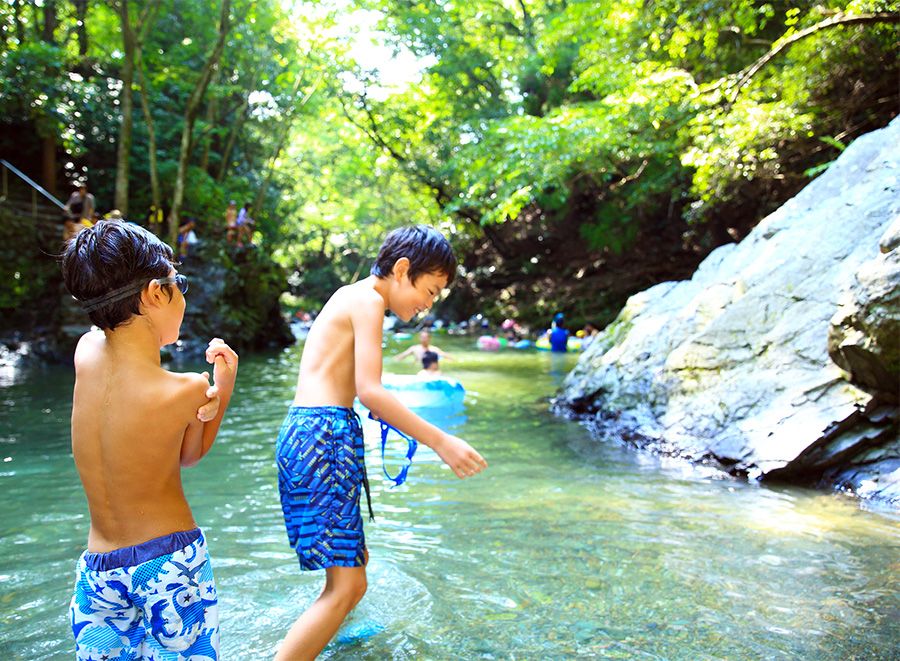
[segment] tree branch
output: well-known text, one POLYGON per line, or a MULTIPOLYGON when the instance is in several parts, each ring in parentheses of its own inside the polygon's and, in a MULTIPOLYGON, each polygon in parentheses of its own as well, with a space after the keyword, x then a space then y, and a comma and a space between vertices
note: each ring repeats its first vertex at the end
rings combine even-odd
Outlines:
POLYGON ((777 44, 770 51, 748 67, 736 74, 737 82, 732 93, 731 103, 735 102, 742 88, 746 86, 756 73, 760 70, 769 62, 795 43, 820 31, 834 27, 856 24, 881 23, 893 23, 900 22, 900 12, 883 12, 873 14, 851 15, 840 13, 817 23, 788 37, 775 42, 777 44))

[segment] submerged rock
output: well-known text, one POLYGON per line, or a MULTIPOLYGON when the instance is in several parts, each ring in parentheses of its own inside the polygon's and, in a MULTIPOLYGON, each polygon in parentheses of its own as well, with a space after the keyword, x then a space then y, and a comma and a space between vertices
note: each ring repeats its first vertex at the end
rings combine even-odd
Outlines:
POLYGON ((600 435, 700 462, 713 462, 733 474, 847 488, 861 495, 900 504, 900 446, 898 424, 900 293, 898 286, 898 229, 890 224, 900 215, 900 118, 887 127, 857 139, 827 171, 776 212, 764 219, 743 242, 720 247, 704 260, 690 281, 663 283, 631 297, 615 322, 594 342, 565 381, 555 405, 558 411, 579 416, 600 435))

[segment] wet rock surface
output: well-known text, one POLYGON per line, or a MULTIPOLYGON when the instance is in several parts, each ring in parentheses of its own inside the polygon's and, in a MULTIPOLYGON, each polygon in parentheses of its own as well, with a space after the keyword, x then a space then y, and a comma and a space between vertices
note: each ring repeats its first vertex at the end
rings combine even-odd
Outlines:
POLYGON ((900 384, 900 290, 897 286, 900 256, 900 119, 855 141, 826 172, 757 226, 743 242, 720 247, 703 261, 691 280, 663 283, 631 297, 613 324, 590 346, 566 380, 554 404, 556 412, 581 418, 600 437, 717 466, 730 473, 755 478, 841 488, 900 507, 900 448, 897 401, 900 384))

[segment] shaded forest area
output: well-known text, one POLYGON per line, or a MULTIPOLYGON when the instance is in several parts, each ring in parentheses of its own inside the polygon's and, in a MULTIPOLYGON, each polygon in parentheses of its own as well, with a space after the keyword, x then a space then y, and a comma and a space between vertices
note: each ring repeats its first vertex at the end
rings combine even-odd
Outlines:
MULTIPOLYGON (((437 312, 457 320, 475 312, 541 326, 558 309, 575 323, 609 321, 628 295, 664 280, 686 278, 712 248, 740 237, 823 170, 854 137, 887 124, 900 110, 897 6, 885 1, 785 2, 655 0, 418 2, 367 0, 327 2, 125 0, 15 1, 0 6, 0 154, 64 200, 73 184, 86 178, 102 212, 117 207, 130 219, 142 223, 151 204, 164 208, 170 242, 183 218, 196 217, 206 259, 218 266, 237 263, 224 241, 224 212, 229 200, 253 203, 256 249, 285 274, 286 306, 315 309, 337 285, 363 275, 384 233, 397 225, 423 221, 448 231, 461 258, 463 277, 437 312), (408 73, 391 82, 404 60, 408 73)), ((6 233, 0 310, 21 312, 53 288, 52 261, 39 258, 37 234, 21 229, 6 233)), ((232 300, 227 305, 239 315, 242 303, 232 300)))

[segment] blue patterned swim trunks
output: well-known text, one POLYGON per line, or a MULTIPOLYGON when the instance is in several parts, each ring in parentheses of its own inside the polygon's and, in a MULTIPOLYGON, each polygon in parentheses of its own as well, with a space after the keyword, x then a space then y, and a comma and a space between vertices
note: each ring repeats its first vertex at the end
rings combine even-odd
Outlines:
POLYGON ((358 417, 352 409, 338 406, 306 407, 293 406, 289 410, 276 441, 276 460, 278 468, 280 496, 289 543, 296 552, 302 569, 313 570, 336 566, 355 567, 364 565, 365 540, 360 509, 361 486, 365 489, 371 517, 371 504, 365 468, 363 431, 358 417))
POLYGON ((204 537, 199 529, 168 534, 137 545, 102 553, 84 552, 78 562, 75 588, 70 608, 70 618, 76 644, 76 654, 79 661, 154 659, 158 661, 205 661, 218 659, 219 631, 217 593, 204 537))

